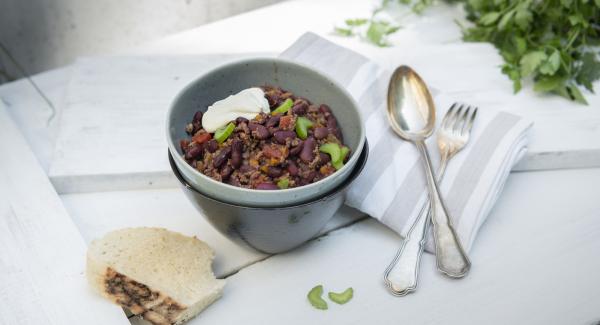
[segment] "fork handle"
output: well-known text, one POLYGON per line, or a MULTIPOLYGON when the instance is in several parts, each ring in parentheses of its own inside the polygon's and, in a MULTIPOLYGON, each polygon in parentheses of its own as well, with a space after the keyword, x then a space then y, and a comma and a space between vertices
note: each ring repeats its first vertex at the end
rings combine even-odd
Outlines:
POLYGON ((470 268, 470 261, 465 253, 453 227, 446 208, 440 194, 433 170, 430 157, 424 141, 414 141, 420 152, 424 162, 427 181, 429 192, 430 210, 436 251, 436 263, 439 271, 450 277, 457 278, 463 277, 467 274, 470 268))

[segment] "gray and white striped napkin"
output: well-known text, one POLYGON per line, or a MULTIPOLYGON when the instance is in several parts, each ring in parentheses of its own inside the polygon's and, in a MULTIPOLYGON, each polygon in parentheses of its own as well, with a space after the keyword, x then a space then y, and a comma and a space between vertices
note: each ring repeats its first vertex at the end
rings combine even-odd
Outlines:
MULTIPOLYGON (((358 103, 366 123, 366 131, 370 149, 368 162, 363 172, 349 190, 346 204, 374 217, 404 237, 422 207, 426 202, 426 184, 423 170, 418 152, 413 145, 400 139, 389 127, 385 111, 387 86, 391 72, 382 68, 362 55, 333 43, 312 33, 306 33, 279 56, 313 67, 326 74, 346 88, 358 103)), ((508 112, 480 107, 468 145, 450 162, 440 188, 458 235, 466 249, 470 249, 476 234, 500 194, 511 169, 525 153, 532 122, 508 112)), ((434 91, 438 124, 452 103, 460 98, 451 98, 440 91, 434 91)), ((433 135, 428 141, 428 148, 434 161, 440 160, 435 139, 433 135)), ((427 249, 431 252, 432 244, 430 239, 427 249)))

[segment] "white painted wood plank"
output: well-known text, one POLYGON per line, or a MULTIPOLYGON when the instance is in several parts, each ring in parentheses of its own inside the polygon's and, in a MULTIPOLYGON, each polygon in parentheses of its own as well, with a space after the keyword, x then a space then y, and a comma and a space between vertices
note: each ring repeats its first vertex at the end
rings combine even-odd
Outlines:
MULTIPOLYGON (((215 274, 219 277, 224 277, 237 271, 242 268, 265 258, 267 256, 250 248, 236 245, 214 229, 191 204, 179 188, 163 189, 128 191, 118 191, 61 195, 64 205, 79 229, 86 242, 100 237, 110 231, 126 227, 149 226, 162 227, 192 236, 196 236, 207 243, 216 250, 216 257, 214 267, 215 274)), ((361 213, 348 207, 343 207, 325 227, 322 232, 327 232, 345 226, 365 216, 361 213)))
MULTIPOLYGON (((451 280, 436 273, 434 257, 426 253, 422 264, 419 290, 414 294, 401 298, 390 296, 381 281, 382 272, 400 244, 398 236, 372 219, 334 232, 290 253, 275 256, 244 269, 229 278, 223 297, 189 324, 464 324, 596 324, 600 319, 600 277, 600 258, 600 225, 598 221, 600 206, 595 188, 600 181, 600 169, 574 170, 512 174, 507 184, 505 193, 483 227, 471 255, 473 270, 464 280, 451 280), (354 299, 342 306, 329 302, 329 311, 314 310, 305 299, 308 290, 318 284, 323 284, 326 290, 341 291, 350 286, 355 290, 354 299)), ((145 324, 137 319, 132 324, 145 324)))
POLYGON ((65 91, 65 86, 70 76, 70 68, 66 67, 34 75, 32 79, 54 106, 54 111, 43 98, 26 79, 0 85, 0 99, 4 104, 9 114, 18 127, 32 149, 44 171, 48 171, 53 151, 59 122, 63 96, 65 91))
POLYGON ((86 318, 88 324, 127 324, 127 319, 121 309, 104 300, 89 289, 84 275, 86 246, 41 167, 3 105, 0 102, 0 128, 3 132, 0 141, 0 189, 0 267, 0 324, 75 324, 86 318))

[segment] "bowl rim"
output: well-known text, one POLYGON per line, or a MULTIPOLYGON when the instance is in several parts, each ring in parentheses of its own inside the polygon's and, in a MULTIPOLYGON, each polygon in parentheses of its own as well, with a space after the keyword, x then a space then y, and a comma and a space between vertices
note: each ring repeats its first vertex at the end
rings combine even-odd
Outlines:
POLYGON ((291 205, 276 207, 267 207, 247 206, 228 202, 224 202, 206 195, 190 185, 183 177, 176 164, 170 151, 167 150, 169 163, 173 173, 183 187, 194 192, 207 200, 234 208, 239 208, 251 210, 286 210, 309 206, 315 203, 327 200, 343 191, 355 181, 362 172, 367 162, 369 154, 369 146, 366 140, 363 149, 359 155, 358 154, 359 159, 348 177, 339 185, 329 191, 323 196, 299 203, 294 203, 291 205))
POLYGON ((287 59, 268 57, 255 57, 229 61, 224 63, 204 73, 190 82, 180 90, 170 104, 167 113, 167 117, 165 123, 168 149, 173 157, 186 168, 215 186, 225 186, 235 191, 239 191, 241 195, 250 193, 256 195, 262 195, 267 196, 276 194, 290 194, 308 191, 312 188, 318 188, 318 186, 332 180, 329 177, 348 169, 355 165, 358 155, 353 152, 348 162, 342 168, 331 175, 313 183, 293 188, 273 190, 262 190, 243 188, 217 181, 193 168, 180 156, 176 147, 176 142, 172 138, 170 132, 170 117, 175 109, 175 105, 183 95, 187 91, 203 78, 210 74, 214 74, 223 69, 233 65, 260 62, 275 63, 279 62, 285 64, 294 65, 300 68, 309 70, 325 80, 338 89, 351 103, 358 116, 360 126, 359 130, 360 136, 357 146, 357 152, 363 149, 366 141, 365 121, 357 103, 350 93, 336 81, 312 67, 287 59))

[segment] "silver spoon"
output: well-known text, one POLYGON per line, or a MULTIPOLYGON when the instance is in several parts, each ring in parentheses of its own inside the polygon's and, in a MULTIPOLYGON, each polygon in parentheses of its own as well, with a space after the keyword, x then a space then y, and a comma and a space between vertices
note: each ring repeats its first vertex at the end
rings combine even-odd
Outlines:
MULTIPOLYGON (((390 80, 388 91, 387 115, 393 130, 402 138, 415 144, 421 155, 425 169, 429 193, 430 211, 429 217, 432 223, 435 242, 437 267, 439 271, 451 277, 458 278, 463 277, 470 270, 470 263, 453 228, 439 191, 429 155, 424 141, 432 134, 435 124, 435 106, 426 85, 416 72, 406 66, 400 66, 394 72, 390 80)), ((386 271, 385 282, 395 295, 403 295, 413 290, 416 285, 416 276, 418 272, 418 265, 423 248, 424 239, 416 246, 419 253, 415 256, 401 253, 396 267, 386 271)), ((415 246, 410 238, 423 238, 419 236, 411 237, 410 231, 407 239, 403 242, 403 252, 407 251, 404 247, 415 246)), ((416 227, 426 232, 428 227, 416 227)), ((420 221, 428 224, 429 220, 420 221)))

